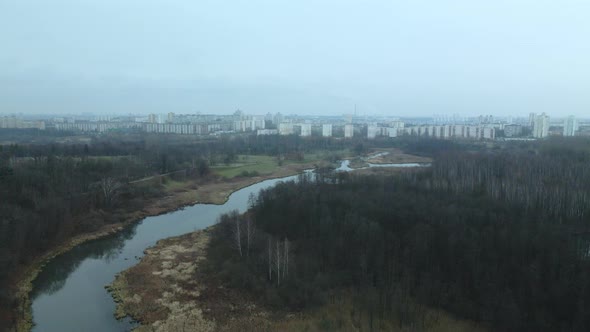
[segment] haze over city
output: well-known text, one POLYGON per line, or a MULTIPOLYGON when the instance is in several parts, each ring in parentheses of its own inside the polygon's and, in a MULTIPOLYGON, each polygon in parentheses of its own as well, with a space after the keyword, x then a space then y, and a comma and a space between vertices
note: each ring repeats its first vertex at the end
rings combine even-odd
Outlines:
POLYGON ((531 112, 546 112, 557 118, 572 115, 584 117, 590 114, 590 45, 587 41, 590 31, 590 3, 583 1, 495 1, 486 3, 469 1, 321 1, 244 1, 227 3, 216 1, 55 1, 3 1, 0 6, 0 113, 46 114, 51 113, 190 113, 195 112, 227 114, 238 108, 257 114, 272 112, 308 114, 337 114, 352 113, 356 104, 359 113, 401 116, 431 116, 435 114, 526 116, 531 112))
POLYGON ((220 1, 206 0, 0 0, 0 332, 157 331, 251 331, 590 332, 590 1, 356 0, 287 1, 281 0, 220 1))

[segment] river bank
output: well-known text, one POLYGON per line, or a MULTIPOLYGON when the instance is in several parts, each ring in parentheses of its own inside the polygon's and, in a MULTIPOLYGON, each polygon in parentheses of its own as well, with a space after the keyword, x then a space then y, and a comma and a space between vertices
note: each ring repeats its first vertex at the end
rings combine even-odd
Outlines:
POLYGON ((192 205, 199 203, 218 204, 223 204, 233 192, 240 189, 265 180, 293 175, 300 173, 304 170, 314 167, 314 163, 285 165, 271 174, 252 177, 238 177, 227 180, 216 178, 214 182, 198 185, 191 181, 178 182, 167 188, 165 196, 154 199, 144 200, 142 209, 138 211, 115 211, 121 214, 120 218, 121 222, 107 225, 97 231, 76 236, 48 252, 23 268, 18 274, 15 293, 17 302, 16 313, 16 331, 29 331, 33 325, 30 294, 33 288, 33 282, 46 264, 54 258, 85 242, 102 238, 121 231, 126 227, 142 220, 147 217, 160 215, 192 205))
POLYGON ((209 277, 204 268, 211 229, 209 228, 191 233, 158 241, 156 245, 146 250, 145 255, 139 263, 117 275, 114 282, 106 287, 117 303, 116 318, 122 318, 128 315, 141 324, 134 331, 174 331, 179 330, 202 331, 255 331, 274 330, 273 326, 276 321, 285 319, 287 314, 278 315, 257 305, 255 300, 242 292, 224 287, 222 283, 209 277))
MULTIPOLYGON (((222 280, 215 279, 207 267, 207 250, 215 225, 205 229, 175 237, 168 238, 158 241, 156 245, 145 250, 145 255, 139 263, 118 274, 113 282, 106 287, 117 303, 115 315, 118 319, 129 316, 140 324, 134 331, 142 332, 153 331, 161 332, 182 330, 197 331, 316 331, 329 330, 352 331, 370 331, 369 318, 365 313, 355 309, 350 292, 344 291, 334 295, 332 301, 324 305, 299 312, 293 312, 268 308, 254 295, 243 290, 227 287, 222 280)), ((424 331, 463 332, 488 332, 473 322, 457 319, 439 310, 428 309, 424 319, 428 321, 424 331)), ((386 319, 374 322, 379 329, 395 331, 409 331, 409 328, 401 328, 394 320, 386 319)))
POLYGON ((115 315, 118 319, 128 316, 141 324, 133 331, 156 331, 161 332, 182 330, 201 331, 297 331, 289 327, 291 322, 301 320, 302 314, 265 308, 258 299, 247 292, 225 286, 223 281, 215 279, 212 274, 207 272, 206 261, 208 246, 214 225, 205 229, 179 236, 161 240, 154 246, 145 250, 145 255, 139 263, 118 274, 112 284, 106 286, 117 304, 115 315))

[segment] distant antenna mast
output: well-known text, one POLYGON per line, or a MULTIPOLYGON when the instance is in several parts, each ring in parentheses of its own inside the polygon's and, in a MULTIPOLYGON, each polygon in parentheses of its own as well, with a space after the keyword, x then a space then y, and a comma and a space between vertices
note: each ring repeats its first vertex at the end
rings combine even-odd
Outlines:
POLYGON ((357 105, 355 102, 354 109, 354 115, 356 118, 357 114, 357 105))

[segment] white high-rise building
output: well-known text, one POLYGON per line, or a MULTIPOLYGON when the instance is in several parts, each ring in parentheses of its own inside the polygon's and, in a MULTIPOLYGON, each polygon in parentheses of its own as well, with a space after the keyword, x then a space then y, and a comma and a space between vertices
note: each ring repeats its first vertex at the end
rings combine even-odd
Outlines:
POLYGON ((494 139, 495 137, 495 128, 491 127, 483 127, 481 131, 481 138, 486 139, 494 139))
POLYGON ((174 122, 175 117, 175 113, 171 112, 170 111, 167 115, 167 122, 171 123, 174 122))
POLYGON ((397 120, 396 121, 392 121, 390 127, 398 129, 401 129, 405 127, 405 123, 401 121, 397 120))
POLYGON ((478 138, 478 127, 474 126, 470 126, 466 127, 466 133, 465 137, 474 138, 478 138))
POLYGON ((442 132, 441 137, 443 138, 447 138, 451 137, 451 126, 449 125, 444 125, 442 128, 442 132))
POLYGON ((397 137, 397 133, 399 129, 397 128, 386 128, 387 136, 391 138, 397 137))
POLYGON ((347 138, 352 138, 354 134, 354 128, 352 124, 346 124, 344 127, 344 137, 347 138))
POLYGON ((155 114, 149 114, 148 118, 148 122, 151 123, 158 123, 158 116, 155 114))
POLYGON ((323 124, 322 127, 322 136, 325 137, 331 137, 332 135, 332 124, 323 124))
POLYGON ((563 136, 575 136, 575 134, 578 129, 578 125, 577 121, 574 116, 569 116, 569 117, 565 119, 564 123, 563 136))
POLYGON ((544 113, 540 114, 542 115, 537 115, 534 117, 533 130, 533 137, 538 138, 543 138, 548 136, 549 122, 549 116, 548 116, 544 113))
POLYGON ((279 134, 282 135, 289 135, 294 134, 294 127, 292 123, 280 123, 279 126, 279 134))
POLYGON ((374 139, 377 135, 379 129, 377 126, 373 126, 369 125, 367 128, 367 138, 372 139, 374 139))
POLYGON ((529 116, 529 122, 528 120, 529 127, 533 128, 534 127, 534 123, 537 115, 535 114, 537 113, 530 113, 529 116))
POLYGON ((306 137, 311 136, 311 124, 301 124, 300 126, 301 130, 300 134, 302 137, 306 137))

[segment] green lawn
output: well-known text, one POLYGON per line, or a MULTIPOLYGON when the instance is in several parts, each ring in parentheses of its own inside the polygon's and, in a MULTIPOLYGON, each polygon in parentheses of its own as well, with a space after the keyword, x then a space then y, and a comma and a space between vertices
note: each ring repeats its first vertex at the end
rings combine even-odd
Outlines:
MULTIPOLYGON (((219 165, 210 167, 215 173, 227 178, 232 178, 240 175, 245 171, 249 173, 256 172, 261 175, 264 175, 272 173, 278 169, 279 167, 276 157, 264 155, 239 155, 237 161, 229 165, 219 165)), ((283 165, 308 163, 326 160, 331 155, 337 154, 345 156, 351 153, 347 150, 340 150, 338 151, 320 151, 312 153, 308 153, 304 155, 304 159, 300 161, 288 160, 283 160, 283 165)))
POLYGON ((274 157, 262 155, 239 155, 237 161, 229 165, 215 166, 212 167, 213 171, 218 174, 227 178, 232 178, 239 175, 244 171, 251 172, 255 171, 261 174, 267 174, 271 173, 278 168, 277 159, 274 157))

